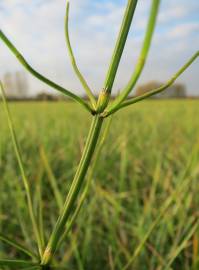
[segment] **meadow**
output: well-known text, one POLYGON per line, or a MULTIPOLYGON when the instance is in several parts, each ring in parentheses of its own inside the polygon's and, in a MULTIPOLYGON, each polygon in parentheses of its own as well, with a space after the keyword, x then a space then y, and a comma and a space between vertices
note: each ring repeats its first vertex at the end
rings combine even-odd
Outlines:
MULTIPOLYGON (((65 239, 55 259, 61 265, 71 270, 116 270, 120 269, 151 270, 195 270, 199 269, 199 229, 198 225, 199 193, 198 179, 199 175, 199 100, 148 100, 123 110, 120 114, 115 114, 111 120, 111 127, 104 141, 103 147, 99 153, 96 166, 88 172, 88 177, 92 178, 92 184, 85 202, 69 236, 65 239)), ((11 102, 9 104, 21 151, 25 168, 30 184, 36 214, 44 233, 44 239, 48 239, 56 220, 80 158, 90 123, 87 112, 72 102, 11 102)), ((14 152, 3 107, 0 102, 0 232, 33 250, 35 246, 35 241, 31 227, 20 173, 14 152)), ((0 258, 14 258, 27 259, 26 255, 0 241, 0 258)))

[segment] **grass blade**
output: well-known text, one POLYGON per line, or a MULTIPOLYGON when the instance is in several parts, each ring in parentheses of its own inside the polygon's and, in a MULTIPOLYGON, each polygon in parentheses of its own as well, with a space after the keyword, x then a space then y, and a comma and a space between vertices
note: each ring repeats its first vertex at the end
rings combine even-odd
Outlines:
POLYGON ((9 245, 14 247, 20 251, 22 251, 22 252, 30 257, 38 259, 37 258, 37 256, 30 251, 25 247, 15 241, 12 240, 6 237, 1 234, 0 235, 0 240, 1 240, 9 245))
POLYGON ((60 212, 64 204, 63 198, 61 192, 60 192, 54 175, 51 168, 44 149, 41 145, 40 149, 40 153, 41 159, 42 161, 48 176, 49 181, 55 197, 60 212))
POLYGON ((38 266, 38 264, 32 262, 21 260, 14 260, 0 259, 0 266, 4 266, 4 267, 6 266, 12 269, 20 269, 17 267, 24 267, 28 266, 26 267, 38 266))
POLYGON ((42 181, 43 171, 44 173, 43 168, 42 164, 39 166, 38 175, 36 178, 36 204, 37 202, 36 209, 37 213, 38 225, 39 230, 42 243, 42 246, 46 245, 45 244, 45 233, 44 229, 43 214, 43 209, 42 192, 42 181))
POLYGON ((29 267, 21 268, 24 270, 36 270, 41 269, 41 266, 33 266, 29 267))
POLYGON ((17 138, 15 132, 14 127, 9 109, 6 99, 2 83, 0 81, 0 87, 1 89, 3 102, 5 110, 7 117, 8 123, 14 149, 19 167, 20 169, 21 175, 26 193, 27 200, 29 213, 33 228, 34 233, 36 238, 39 252, 40 255, 42 255, 42 251, 43 247, 42 248, 42 243, 39 232, 36 220, 33 209, 33 205, 32 202, 30 189, 29 185, 25 172, 22 160, 22 157, 20 152, 19 147, 17 140, 17 138))
POLYGON ((191 169, 191 165, 195 157, 198 153, 198 147, 192 154, 186 168, 185 169, 182 176, 182 180, 186 180, 184 182, 178 184, 178 186, 171 194, 166 200, 163 204, 158 215, 153 222, 141 241, 135 250, 133 254, 129 259, 125 266, 121 269, 124 270, 130 269, 130 268, 135 260, 142 250, 146 242, 150 236, 161 220, 161 219, 166 213, 172 202, 175 201, 178 196, 180 196, 180 194, 184 194, 186 193, 185 191, 187 187, 192 179, 192 177, 190 181, 186 181, 187 174, 192 168, 191 169))
POLYGON ((194 226, 190 229, 190 231, 182 242, 175 250, 171 256, 171 257, 168 263, 164 269, 165 270, 169 270, 171 265, 172 265, 173 262, 184 248, 186 248, 187 244, 187 243, 189 240, 191 238, 198 228, 199 225, 199 221, 197 221, 194 226))

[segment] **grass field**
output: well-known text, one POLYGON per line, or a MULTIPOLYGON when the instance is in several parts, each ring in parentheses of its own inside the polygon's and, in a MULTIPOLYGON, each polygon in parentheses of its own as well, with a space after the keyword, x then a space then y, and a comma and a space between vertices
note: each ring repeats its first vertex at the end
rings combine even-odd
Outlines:
MULTIPOLYGON (((111 123, 111 128, 99 157, 97 167, 89 174, 93 179, 87 199, 75 224, 72 229, 72 233, 65 241, 55 259, 69 270, 116 270, 120 269, 151 270, 173 269, 178 270, 199 270, 199 186, 198 182, 199 176, 199 100, 186 100, 154 101, 150 100, 136 105, 123 111, 120 115, 115 115, 111 123)), ((70 184, 80 157, 90 122, 85 112, 78 105, 63 102, 51 103, 44 102, 36 103, 9 103, 26 170, 31 186, 34 202, 35 211, 39 220, 45 228, 45 239, 47 239, 58 216, 59 211, 70 184), (38 207, 40 190, 43 200, 42 207, 38 207), (58 190, 56 194, 53 185, 55 178, 58 190)), ((19 187, 23 185, 11 141, 5 114, 0 102, 0 232, 32 249, 35 244, 23 192, 19 187)), ((0 258, 26 258, 24 254, 0 242, 0 258)))

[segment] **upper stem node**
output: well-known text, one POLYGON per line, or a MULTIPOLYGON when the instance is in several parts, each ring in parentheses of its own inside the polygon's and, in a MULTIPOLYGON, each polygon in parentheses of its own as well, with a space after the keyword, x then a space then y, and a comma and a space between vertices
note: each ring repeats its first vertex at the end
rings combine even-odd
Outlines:
POLYGON ((110 93, 106 87, 104 90, 103 88, 101 92, 100 92, 97 104, 97 113, 102 113, 108 104, 110 96, 110 93))

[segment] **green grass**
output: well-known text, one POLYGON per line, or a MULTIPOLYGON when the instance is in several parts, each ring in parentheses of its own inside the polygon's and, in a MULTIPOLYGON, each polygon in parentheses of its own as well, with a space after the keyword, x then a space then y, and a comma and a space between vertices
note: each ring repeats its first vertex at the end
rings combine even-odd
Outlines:
MULTIPOLYGON (((35 137, 35 151, 31 152, 31 144, 28 148, 28 153, 35 154, 37 162, 34 166, 34 173, 24 171, 28 165, 24 163, 10 112, 6 100, 2 83, 0 83, 5 111, 13 146, 23 183, 24 191, 18 179, 13 186, 8 188, 11 192, 11 206, 14 210, 11 214, 10 219, 16 214, 23 235, 26 241, 25 246, 2 235, 0 240, 31 257, 33 261, 21 260, 0 259, 0 265, 3 267, 31 269, 36 267, 45 270, 65 268, 65 254, 59 249, 60 262, 56 261, 58 247, 64 249, 62 244, 67 236, 68 242, 71 234, 71 242, 69 250, 73 248, 78 267, 83 270, 85 261, 89 262, 92 268, 96 265, 104 269, 106 263, 96 263, 100 250, 90 258, 95 262, 89 261, 91 235, 93 222, 90 216, 92 209, 87 204, 88 217, 82 218, 82 229, 86 228, 84 240, 75 232, 70 232, 75 222, 80 226, 77 218, 92 182, 97 172, 95 165, 99 165, 98 159, 101 155, 101 150, 111 121, 107 121, 107 126, 103 125, 107 117, 124 107, 133 104, 165 90, 196 60, 199 55, 198 51, 162 86, 138 97, 125 100, 134 87, 142 72, 150 46, 156 22, 160 0, 153 0, 146 31, 139 59, 129 82, 111 104, 109 103, 114 82, 130 28, 136 6, 138 0, 128 0, 119 33, 103 86, 96 101, 92 91, 77 66, 70 42, 68 25, 69 3, 67 2, 65 26, 66 41, 73 68, 90 100, 91 104, 75 94, 50 80, 31 67, 21 53, 2 31, 0 31, 0 38, 11 51, 28 72, 40 80, 66 95, 83 106, 93 116, 85 143, 80 140, 78 156, 80 155, 78 166, 72 164, 63 168, 70 170, 73 179, 68 189, 66 199, 62 194, 63 189, 61 183, 56 182, 57 176, 50 164, 60 163, 56 153, 59 144, 62 140, 59 135, 53 136, 56 141, 55 148, 52 155, 53 160, 48 161, 47 145, 43 144, 42 137, 35 137), (33 232, 37 245, 37 254, 33 254, 35 242, 30 240, 33 232), (77 235, 78 240, 82 241, 83 245, 79 248, 73 238, 77 235), (25 222, 31 220, 33 231, 32 233, 25 222), (45 187, 44 177, 46 173, 49 182, 45 187), (26 212, 24 207, 27 203, 29 215, 26 219, 26 212), (58 218, 55 223, 54 212, 59 212, 58 218), (49 200, 53 205, 47 210, 49 200), (81 195, 82 185, 86 185, 81 195), (54 204, 58 207, 57 211, 53 208, 54 204), (89 220, 89 224, 85 224, 84 220, 89 220), (48 233, 50 226, 52 233, 48 233), (50 188, 52 197, 49 196, 50 188), (31 191, 34 195, 32 199, 31 191)), ((125 126, 119 124, 119 130, 114 126, 114 135, 119 134, 119 140, 114 143, 114 138, 110 138, 109 144, 115 146, 111 152, 114 160, 117 155, 114 150, 119 153, 119 169, 115 169, 116 174, 112 175, 112 158, 108 157, 106 163, 107 167, 106 174, 114 178, 109 180, 112 185, 106 187, 102 182, 99 186, 94 183, 91 195, 92 200, 97 196, 96 204, 100 206, 94 217, 98 217, 98 210, 101 217, 93 223, 103 223, 103 232, 108 232, 108 238, 104 237, 106 245, 95 245, 95 247, 103 247, 102 252, 108 244, 108 259, 111 269, 130 269, 141 257, 143 251, 154 231, 162 222, 173 204, 177 214, 180 207, 184 202, 185 195, 196 176, 190 172, 196 168, 198 150, 195 146, 188 160, 180 174, 174 182, 174 187, 169 185, 169 191, 163 203, 161 198, 156 201, 155 195, 160 193, 158 187, 163 157, 157 157, 157 165, 152 176, 149 190, 135 178, 133 182, 135 194, 127 192, 133 181, 126 181, 128 173, 127 150, 131 148, 127 145, 131 132, 129 128, 124 135, 125 126), (133 238, 139 244, 123 242, 123 224, 129 224, 131 220, 129 210, 133 215, 135 228, 138 227, 138 233, 131 228, 131 234, 125 234, 125 239, 133 238), (155 217, 153 215, 153 206, 161 205, 155 217), (138 198, 143 186, 146 193, 144 197, 138 198), (140 199, 136 202, 129 200, 132 196, 140 199), (141 219, 136 215, 141 213, 142 207, 143 206, 143 213, 141 219), (119 179, 117 185, 113 185, 115 177, 119 179), (103 207, 103 198, 108 202, 103 207), (114 242, 119 234, 120 240, 114 242), (110 233, 107 225, 111 224, 110 233), (119 197, 125 193, 124 199, 119 197), (132 254, 128 252, 133 248, 132 254), (119 244, 123 249, 118 249, 119 244), (107 209, 107 205, 111 207, 107 209)), ((149 248, 159 259, 165 269, 170 269, 176 258, 189 244, 191 237, 195 237, 199 222, 194 213, 189 220, 186 216, 183 221, 188 221, 188 225, 180 227, 185 230, 179 232, 172 229, 173 236, 178 235, 177 239, 168 253, 168 258, 164 261, 158 251, 149 243, 149 248)), ((47 128, 43 125, 33 127, 33 121, 29 117, 30 127, 30 134, 36 136, 37 132, 44 128, 44 133, 49 132, 51 125, 47 128)), ((194 240, 193 268, 197 267, 198 242, 194 240)), ((79 111, 76 110, 68 119, 73 122, 79 111)), ((59 129, 53 125, 56 119, 51 119, 53 132, 59 129)), ((72 132, 71 139, 78 133, 76 127, 72 132)), ((151 160, 153 153, 157 146, 148 152, 151 160)), ((139 171, 143 172, 147 164, 142 164, 139 171)), ((145 145, 140 144, 142 151, 146 154, 145 145)), ((106 156, 113 147, 107 146, 106 156)), ((117 124, 125 122, 123 116, 122 121, 118 120, 117 124)), ((42 123, 42 113, 38 119, 42 123)), ((72 157, 72 152, 68 151, 68 156, 72 157)), ((148 142, 149 133, 144 142, 148 142)), ((63 119, 63 114, 57 119, 63 119)), ((190 199, 187 203, 192 206, 190 199)), ((30 111, 26 107, 23 111, 30 111)), ((174 154, 170 159, 174 161, 174 154)), ((61 172, 60 167, 55 170, 61 172)), ((139 261, 139 268, 143 265, 139 261)), ((51 108, 46 108, 49 113, 51 108)), ((5 164, 11 164, 10 160, 5 164)), ((161 247, 161 241, 157 242, 161 247)), ((71 163, 75 160, 73 156, 71 163)), ((145 122, 140 121, 144 126, 145 122)), ((29 160, 28 155, 25 160, 29 160)), ((72 177, 67 175, 68 179, 72 177)), ((171 176, 175 178, 175 174, 171 176)))
MULTIPOLYGON (((199 266, 199 232, 198 227, 199 187, 198 183, 199 171, 199 100, 185 100, 155 101, 150 100, 136 105, 121 112, 113 117, 110 131, 100 155, 88 196, 70 234, 56 254, 55 263, 63 265, 67 269, 75 270, 128 269, 148 270, 173 269, 197 270, 199 266), (143 245, 139 246, 144 239, 143 245)), ((9 103, 27 175, 30 183, 35 212, 40 223, 40 228, 44 227, 44 239, 48 239, 56 220, 80 158, 90 122, 85 111, 75 104, 62 102, 54 103, 9 103), (39 199, 40 192, 43 199, 42 206, 39 199), (53 187, 54 180, 58 186, 53 187)), ((14 153, 3 106, 0 102, 0 232, 23 246, 27 246, 31 250, 35 250, 35 242, 29 218, 21 176, 14 153)), ((0 241, 0 258, 27 260, 27 253, 0 241)))

